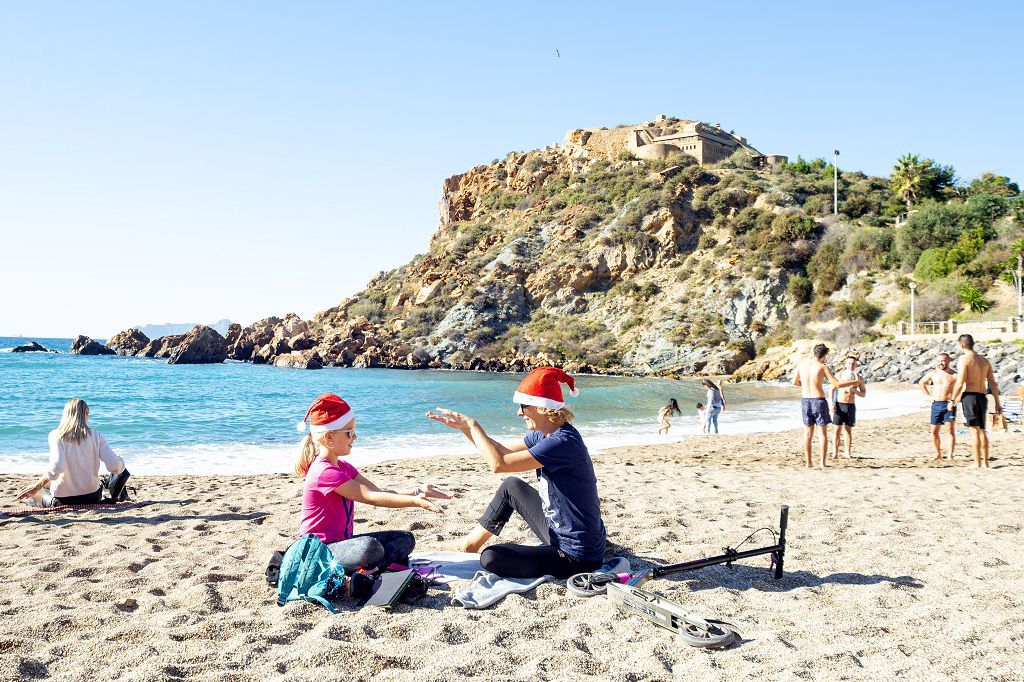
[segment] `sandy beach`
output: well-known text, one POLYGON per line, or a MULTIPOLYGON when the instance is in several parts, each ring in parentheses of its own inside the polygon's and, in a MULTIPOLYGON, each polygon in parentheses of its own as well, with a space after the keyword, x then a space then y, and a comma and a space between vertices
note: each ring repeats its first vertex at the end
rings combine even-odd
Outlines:
MULTIPOLYGON (((446 680, 466 678, 587 680, 706 679, 1022 679, 1024 632, 1024 516, 1024 434, 992 432, 992 470, 975 470, 963 435, 954 466, 933 462, 925 413, 861 424, 856 428, 855 456, 825 471, 804 469, 798 432, 693 438, 678 444, 624 448, 594 455, 611 549, 638 567, 715 555, 761 526, 777 526, 779 505, 791 505, 785 578, 774 582, 762 556, 731 568, 719 566, 652 582, 646 588, 676 601, 695 614, 731 622, 743 641, 722 652, 692 649, 646 621, 617 611, 601 597, 584 600, 569 595, 560 581, 477 612, 450 607, 450 593, 438 588, 413 608, 344 610, 336 615, 304 602, 278 607, 262 574, 271 551, 286 548, 297 527, 300 481, 291 475, 144 477, 133 480, 149 507, 0 518, 0 679, 119 680, 446 680)), ((415 532, 419 549, 441 549, 469 530, 500 480, 477 459, 452 457, 389 462, 366 469, 378 484, 399 486, 432 480, 456 494, 443 517, 420 511, 357 507, 356 532, 397 527, 415 532)), ((0 496, 9 501, 29 477, 0 474, 0 496)), ((513 521, 502 540, 527 540, 525 525, 513 521)))

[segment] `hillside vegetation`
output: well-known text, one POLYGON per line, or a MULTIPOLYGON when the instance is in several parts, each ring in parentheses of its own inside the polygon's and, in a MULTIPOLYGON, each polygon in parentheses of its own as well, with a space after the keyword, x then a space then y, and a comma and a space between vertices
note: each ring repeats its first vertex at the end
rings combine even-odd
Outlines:
POLYGON ((231 340, 234 358, 299 366, 330 365, 520 369, 552 362, 578 370, 683 374, 731 372, 767 346, 811 334, 835 338, 843 345, 872 337, 906 313, 906 287, 912 277, 919 282, 919 319, 944 319, 969 308, 981 314, 990 307, 989 291, 1005 272, 1010 257, 1024 246, 1019 188, 1007 178, 988 174, 967 184, 957 182, 953 169, 908 155, 899 160, 890 179, 844 170, 839 173, 839 216, 832 215, 833 167, 818 158, 758 171, 742 150, 715 167, 702 167, 685 155, 644 162, 625 154, 615 161, 571 157, 554 148, 513 154, 444 181, 440 223, 426 251, 402 267, 375 276, 360 293, 302 323, 292 316, 259 321, 231 340))

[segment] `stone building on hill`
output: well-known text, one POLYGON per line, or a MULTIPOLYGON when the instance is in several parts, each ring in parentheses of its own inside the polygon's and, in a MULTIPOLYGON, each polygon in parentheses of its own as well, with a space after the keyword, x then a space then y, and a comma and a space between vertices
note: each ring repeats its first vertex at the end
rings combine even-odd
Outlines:
POLYGON ((695 158, 700 164, 712 164, 724 160, 740 149, 747 151, 752 157, 756 166, 761 167, 783 163, 788 159, 780 155, 765 155, 747 143, 746 138, 725 131, 717 124, 671 118, 661 115, 655 120, 632 126, 622 126, 611 129, 605 128, 590 128, 569 130, 565 135, 562 146, 562 152, 574 156, 603 157, 609 160, 617 159, 624 151, 642 159, 661 159, 673 153, 681 152, 695 158))

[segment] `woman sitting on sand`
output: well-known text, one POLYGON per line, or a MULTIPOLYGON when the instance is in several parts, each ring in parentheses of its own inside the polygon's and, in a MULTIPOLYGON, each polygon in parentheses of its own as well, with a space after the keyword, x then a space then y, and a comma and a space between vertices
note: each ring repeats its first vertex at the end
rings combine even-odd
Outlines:
POLYGON ((310 421, 310 433, 304 438, 300 456, 295 467, 295 474, 304 478, 299 537, 312 533, 328 545, 338 563, 347 569, 366 568, 385 568, 393 563, 406 564, 415 544, 414 536, 406 531, 392 530, 353 535, 353 517, 354 501, 384 507, 418 507, 439 513, 444 511, 427 498, 449 499, 447 495, 428 485, 401 492, 380 489, 342 458, 350 454, 356 437, 355 416, 348 404, 337 395, 326 393, 316 399, 298 426, 300 430, 305 430, 305 420, 310 421))
POLYGON ((516 578, 531 578, 549 575, 561 578, 598 569, 603 562, 605 547, 605 527, 601 518, 596 478, 591 458, 579 432, 570 424, 575 415, 566 408, 559 383, 567 383, 575 396, 574 380, 563 371, 552 367, 542 367, 531 372, 519 385, 513 399, 529 431, 523 440, 505 446, 488 436, 475 419, 447 409, 438 409, 439 414, 427 413, 428 417, 462 432, 476 447, 494 471, 511 473, 536 471, 537 491, 516 475, 505 478, 475 528, 465 540, 462 549, 467 552, 478 552, 490 538, 500 533, 514 511, 524 518, 532 531, 545 544, 538 546, 497 544, 482 550, 480 561, 483 568, 500 576, 516 578))
MULTIPOLYGON (((85 401, 74 397, 65 404, 61 420, 57 428, 49 433, 48 439, 50 451, 49 470, 36 484, 18 492, 17 499, 28 499, 40 506, 49 507, 64 505, 96 504, 102 502, 104 489, 99 478, 99 470, 101 462, 112 475, 120 474, 125 468, 123 459, 114 453, 102 434, 88 426, 89 409, 85 401)), ((119 495, 127 476, 125 471, 115 492, 119 495)))
POLYGON ((658 432, 660 436, 663 433, 667 435, 668 431, 671 426, 669 419, 673 414, 681 414, 681 411, 675 398, 673 398, 659 411, 660 427, 658 432))

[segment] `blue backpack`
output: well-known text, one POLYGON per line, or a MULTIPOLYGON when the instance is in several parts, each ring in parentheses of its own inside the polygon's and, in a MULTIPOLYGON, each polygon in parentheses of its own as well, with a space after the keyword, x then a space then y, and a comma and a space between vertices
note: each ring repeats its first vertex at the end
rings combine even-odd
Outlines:
POLYGON ((337 564, 328 546, 313 534, 306 534, 292 544, 285 553, 281 563, 277 586, 278 605, 283 606, 287 601, 305 600, 320 604, 333 613, 337 612, 326 595, 338 586, 338 579, 344 580, 344 568, 337 564))

